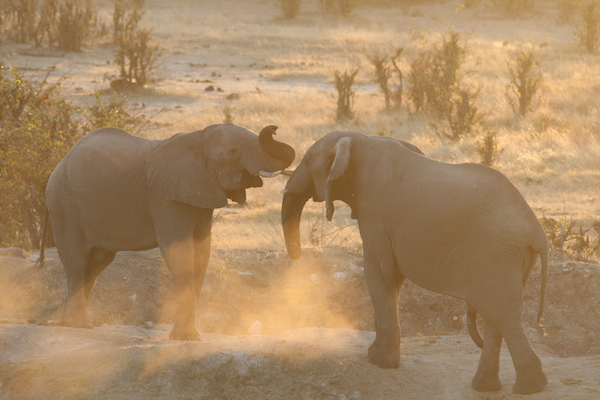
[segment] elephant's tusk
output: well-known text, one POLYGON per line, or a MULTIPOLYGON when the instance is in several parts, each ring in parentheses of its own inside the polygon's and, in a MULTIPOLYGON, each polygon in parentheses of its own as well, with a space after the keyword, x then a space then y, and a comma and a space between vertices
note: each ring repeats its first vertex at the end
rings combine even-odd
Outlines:
POLYGON ((269 178, 277 176, 281 174, 283 170, 279 170, 271 173, 261 170, 258 173, 258 175, 265 178, 269 178))
POLYGON ((292 175, 294 171, 290 171, 290 170, 285 169, 281 171, 281 174, 286 176, 290 176, 292 175))
POLYGON ((287 189, 284 189, 280 191, 281 194, 285 194, 289 192, 287 189))

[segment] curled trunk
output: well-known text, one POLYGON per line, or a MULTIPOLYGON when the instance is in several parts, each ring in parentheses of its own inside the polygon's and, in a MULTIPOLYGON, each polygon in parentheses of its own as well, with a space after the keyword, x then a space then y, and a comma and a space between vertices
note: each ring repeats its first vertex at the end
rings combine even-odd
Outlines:
POLYGON ((282 169, 287 168, 295 160, 295 152, 292 147, 284 143, 275 140, 272 136, 276 134, 278 127, 273 125, 269 125, 262 129, 259 134, 259 143, 262 150, 268 155, 284 163, 286 165, 282 169))

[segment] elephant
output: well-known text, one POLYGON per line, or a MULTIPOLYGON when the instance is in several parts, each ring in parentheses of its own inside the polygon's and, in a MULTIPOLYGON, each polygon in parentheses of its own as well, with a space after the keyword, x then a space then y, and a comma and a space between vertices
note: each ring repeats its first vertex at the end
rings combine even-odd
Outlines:
MULTIPOLYGON (((173 279, 176 305, 173 327, 169 337, 176 340, 200 340, 200 334, 196 326, 196 308, 210 256, 213 209, 227 206, 228 198, 242 205, 246 200, 246 188, 262 187, 262 176, 274 176, 289 166, 296 156, 292 147, 273 138, 278 126, 265 126, 258 135, 243 127, 232 124, 219 124, 189 133, 181 133, 164 140, 150 140, 134 136, 121 129, 103 128, 90 133, 79 140, 58 165, 49 178, 46 191, 46 206, 58 254, 66 273, 68 290, 61 323, 68 326, 91 328, 87 304, 96 279, 113 260, 118 251, 140 251, 158 247, 173 279)), ((43 264, 43 252, 39 258, 43 264)))
POLYGON ((502 340, 506 340, 516 372, 515 393, 527 394, 541 390, 547 382, 540 359, 530 345, 522 326, 523 292, 527 278, 537 259, 541 258, 542 282, 538 323, 542 315, 548 271, 548 245, 543 228, 523 197, 505 176, 493 168, 474 163, 452 164, 429 159, 415 146, 390 138, 371 136, 349 131, 332 131, 316 141, 307 151, 285 186, 281 214, 287 253, 293 260, 301 257, 300 222, 303 208, 310 197, 317 202, 325 201, 326 218, 331 221, 334 211, 334 200, 341 200, 350 206, 352 218, 356 219, 363 244, 364 274, 374 308, 376 337, 368 350, 368 361, 384 369, 399 367, 401 334, 398 318, 398 300, 400 288, 406 278, 425 289, 462 299, 468 304, 469 333, 483 348, 476 374, 471 383, 476 391, 495 391, 501 388, 499 377, 499 356, 502 340), (483 341, 475 324, 476 313, 484 320, 483 341))

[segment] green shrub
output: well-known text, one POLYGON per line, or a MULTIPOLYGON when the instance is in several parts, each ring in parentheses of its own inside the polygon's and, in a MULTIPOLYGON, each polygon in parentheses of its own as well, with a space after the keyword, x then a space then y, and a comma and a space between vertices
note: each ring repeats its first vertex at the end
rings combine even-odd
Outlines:
POLYGON ((350 72, 346 71, 343 74, 338 71, 334 71, 335 87, 338 94, 336 116, 336 121, 341 122, 354 118, 353 109, 355 93, 353 88, 354 80, 360 69, 358 66, 355 70, 350 72))
POLYGON ((535 106, 534 100, 539 96, 539 91, 543 81, 540 69, 541 61, 535 53, 533 48, 525 49, 520 47, 515 56, 508 64, 510 82, 506 92, 507 98, 514 112, 518 115, 523 116, 532 111, 535 106))
POLYGON ((83 133, 99 127, 111 126, 124 128, 135 133, 140 131, 146 121, 145 116, 133 114, 126 110, 126 101, 115 99, 105 102, 100 95, 96 93, 96 103, 89 108, 80 108, 64 99, 60 91, 60 82, 53 84, 48 83, 47 77, 38 82, 28 80, 18 70, 4 68, 0 62, 0 194, 0 246, 14 246, 30 249, 38 247, 40 239, 40 230, 45 208, 44 192, 46 183, 51 173, 59 162, 83 133))
POLYGON ((46 181, 53 169, 80 136, 79 124, 73 116, 77 109, 59 94, 60 83, 50 84, 44 79, 40 83, 28 82, 18 70, 0 68, 0 186, 2 190, 2 196, 0 200, 0 246, 17 246, 27 248, 37 248, 39 241, 39 230, 44 212, 44 194, 46 181))
POLYGON ((579 39, 579 43, 586 48, 588 52, 593 53, 596 51, 600 37, 600 10, 597 0, 590 0, 581 8, 580 17, 576 26, 575 34, 579 39))

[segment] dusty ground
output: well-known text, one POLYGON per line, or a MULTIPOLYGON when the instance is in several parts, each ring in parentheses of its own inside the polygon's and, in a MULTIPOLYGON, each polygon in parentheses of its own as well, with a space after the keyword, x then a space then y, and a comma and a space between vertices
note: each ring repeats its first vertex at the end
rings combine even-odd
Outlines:
MULTIPOLYGON (((465 332, 463 303, 459 301, 423 290, 409 283, 403 288, 401 318, 403 335, 401 368, 393 371, 379 369, 366 362, 366 351, 374 336, 372 329, 372 309, 363 279, 360 256, 339 248, 331 248, 324 251, 310 250, 302 260, 293 262, 282 252, 252 250, 214 251, 198 314, 203 333, 203 342, 187 343, 169 340, 172 304, 171 282, 158 252, 122 253, 99 279, 92 295, 92 311, 96 328, 89 330, 56 326, 66 288, 62 267, 53 248, 44 267, 38 270, 31 262, 38 256, 0 258, 0 399, 101 399, 105 398, 218 399, 390 399, 394 398, 497 399, 521 398, 511 394, 514 372, 506 347, 501 358, 502 392, 482 395, 469 388, 480 352, 465 332)), ((596 399, 600 397, 600 358, 599 327, 600 265, 564 261, 564 255, 553 253, 545 323, 549 335, 544 338, 534 324, 539 294, 539 270, 532 276, 526 295, 525 328, 541 357, 550 382, 542 392, 529 397, 533 399, 596 399)))

